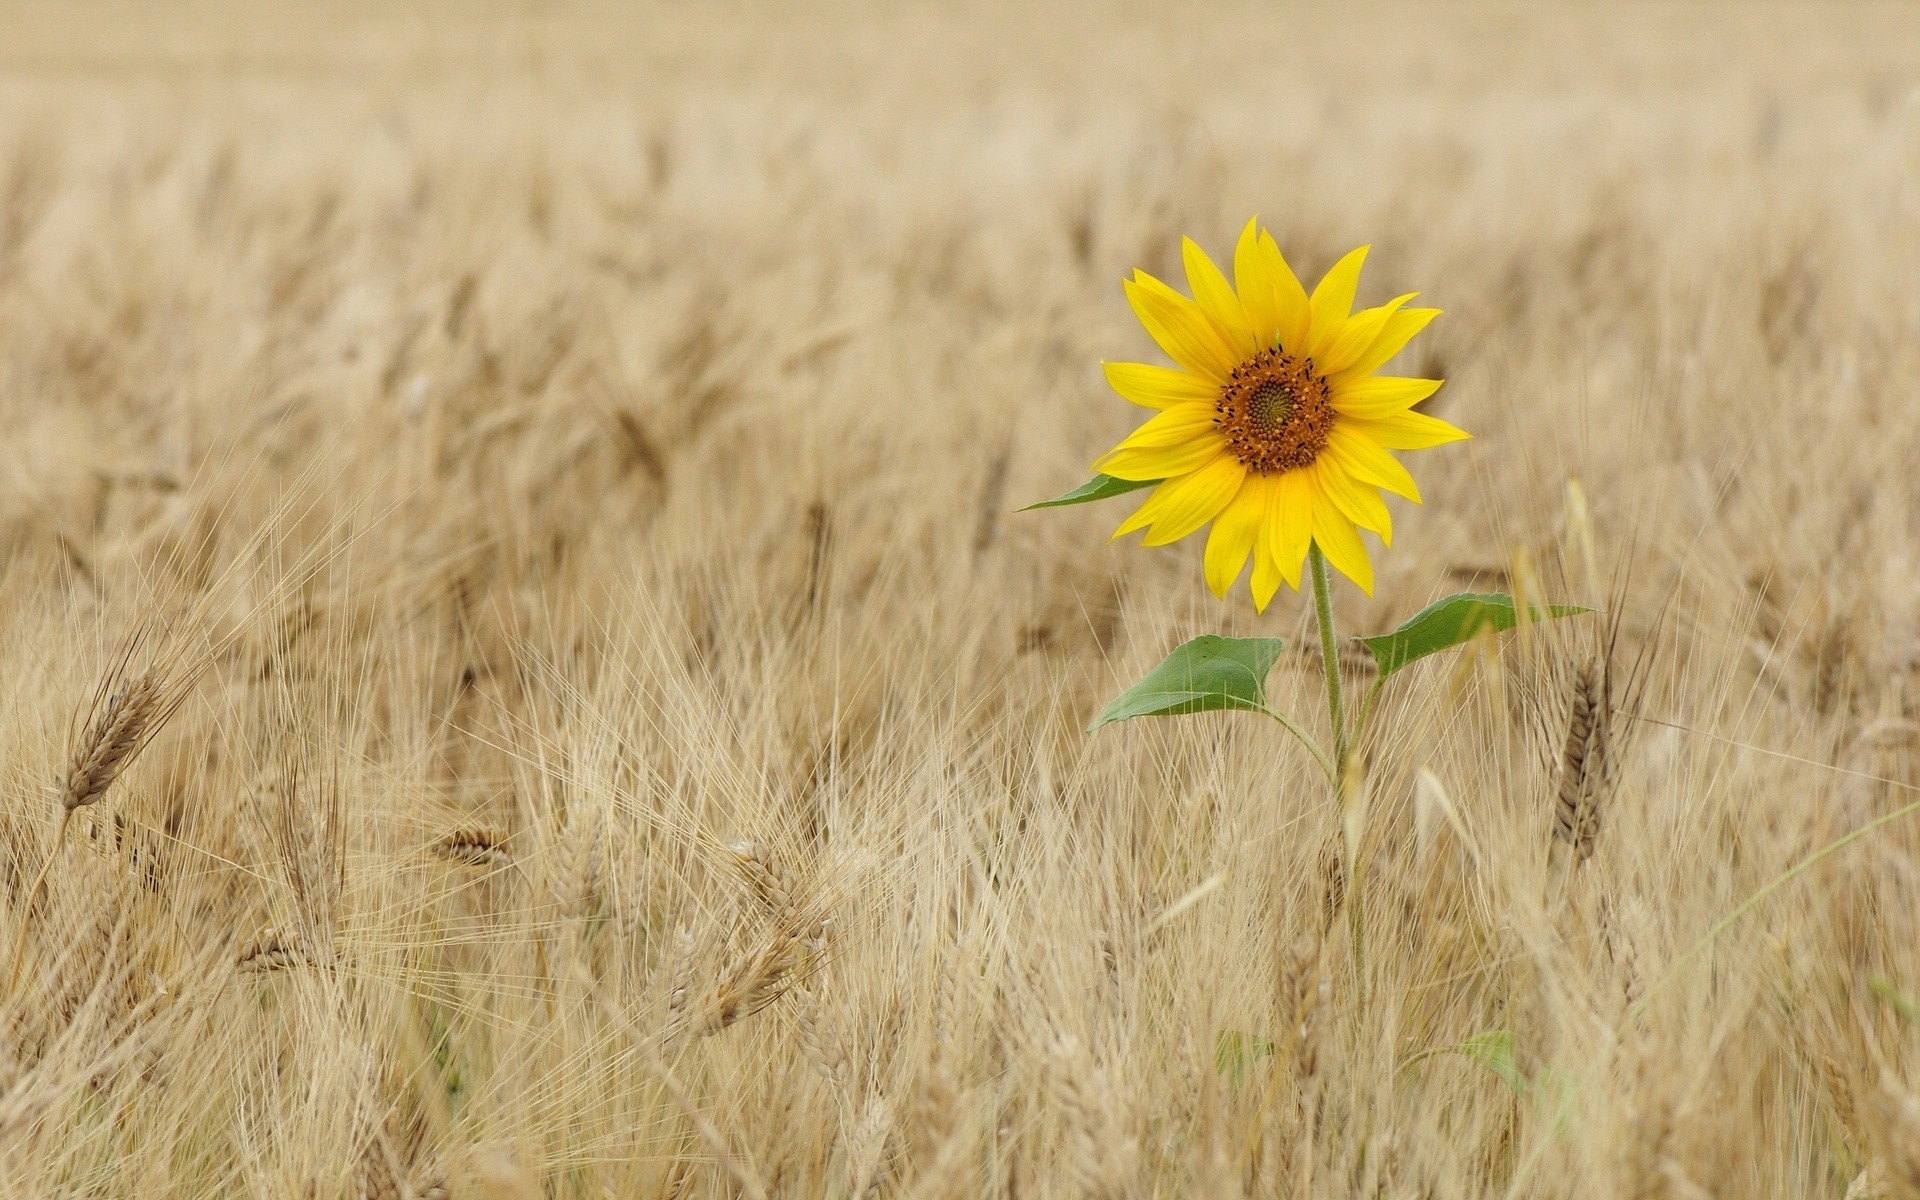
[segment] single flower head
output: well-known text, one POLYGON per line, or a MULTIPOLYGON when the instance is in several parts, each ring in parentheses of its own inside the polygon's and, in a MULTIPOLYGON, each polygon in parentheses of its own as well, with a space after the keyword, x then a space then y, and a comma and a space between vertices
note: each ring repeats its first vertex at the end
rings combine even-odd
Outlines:
POLYGON ((1469 436, 1446 422, 1411 410, 1440 387, 1441 381, 1376 375, 1440 310, 1405 307, 1416 293, 1355 313, 1351 308, 1367 246, 1342 257, 1308 295, 1268 232, 1251 219, 1238 239, 1232 285, 1193 241, 1182 239, 1190 298, 1138 270, 1124 285, 1132 310, 1177 368, 1131 363, 1104 363, 1107 380, 1127 400, 1159 411, 1094 466, 1119 480, 1163 480, 1114 536, 1145 528, 1148 546, 1168 544, 1212 523, 1204 558, 1209 589, 1223 597, 1252 558, 1251 590, 1257 607, 1264 610, 1283 579, 1297 591, 1309 546, 1316 543, 1331 564, 1370 594, 1374 577, 1360 529, 1371 530, 1389 545, 1393 529, 1381 489, 1420 502, 1412 477, 1389 451, 1423 449, 1469 436))

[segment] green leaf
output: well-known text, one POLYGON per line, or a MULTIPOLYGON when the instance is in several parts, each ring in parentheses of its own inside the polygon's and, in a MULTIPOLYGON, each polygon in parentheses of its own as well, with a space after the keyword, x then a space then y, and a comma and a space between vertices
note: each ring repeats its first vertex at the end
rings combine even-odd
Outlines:
POLYGON ((1252 1034, 1236 1031, 1223 1031, 1216 1036, 1216 1072, 1227 1076, 1232 1087, 1238 1088, 1244 1081, 1248 1068, 1260 1059, 1274 1054, 1276 1047, 1272 1041, 1252 1034))
MULTIPOLYGON (((1499 593, 1461 593, 1433 602, 1390 634, 1354 638, 1371 652, 1383 678, 1424 657, 1469 641, 1485 628, 1499 633, 1514 628, 1519 619, 1513 597, 1499 593)), ((1567 605, 1550 605, 1544 614, 1536 607, 1532 614, 1535 620, 1566 617, 1591 612, 1587 607, 1567 605)))
POLYGON ((1236 638, 1205 634, 1183 644, 1137 682, 1110 702, 1102 711, 1089 730, 1111 723, 1148 715, 1172 715, 1223 710, 1265 711, 1264 680, 1284 647, 1281 638, 1236 638))
POLYGON ((1026 506, 1017 511, 1022 511, 1080 504, 1109 498, 1157 485, 1162 480, 1125 480, 1103 474, 1097 474, 1091 480, 1062 495, 1026 506))
POLYGON ((1505 1030, 1491 1030, 1470 1037, 1458 1045, 1449 1048, 1451 1052, 1462 1055, 1478 1063, 1501 1080, 1518 1096, 1526 1096, 1529 1084, 1517 1067, 1515 1057, 1515 1040, 1512 1032, 1505 1030))
POLYGON ((1876 974, 1870 977, 1868 982, 1870 990, 1883 1001, 1890 1005, 1907 1022, 1920 1023, 1920 1007, 1913 998, 1884 976, 1876 974))

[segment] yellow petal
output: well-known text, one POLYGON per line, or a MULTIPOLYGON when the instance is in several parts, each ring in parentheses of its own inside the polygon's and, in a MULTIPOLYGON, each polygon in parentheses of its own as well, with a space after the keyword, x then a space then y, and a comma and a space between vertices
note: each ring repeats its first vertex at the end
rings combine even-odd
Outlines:
POLYGON ((1254 545, 1254 568, 1251 576, 1250 585, 1257 612, 1263 612, 1276 592, 1281 581, 1281 574, 1274 556, 1270 538, 1266 536, 1263 528, 1254 545))
POLYGON ((1342 375, 1351 378, 1358 378, 1369 374, 1387 363, 1417 334, 1443 311, 1435 308, 1413 308, 1401 310, 1389 317, 1371 346, 1354 361, 1342 368, 1342 375))
POLYGON ((1143 407, 1164 409, 1185 401, 1203 401, 1211 403, 1219 398, 1220 387, 1184 370, 1145 364, 1122 362, 1103 362, 1102 367, 1109 385, 1126 400, 1143 407))
POLYGON ((1182 238, 1183 261, 1190 290, 1196 303, 1211 317, 1226 336, 1229 348, 1235 352, 1236 362, 1252 355, 1255 349, 1250 325, 1239 298, 1224 276, 1202 249, 1190 238, 1182 238))
POLYGON ((1443 383, 1435 380, 1370 375, 1344 383, 1331 381, 1331 405, 1339 413, 1356 418, 1376 420, 1399 414, 1435 393, 1443 383))
POLYGON ((1386 304, 1355 314, 1346 324, 1343 330, 1315 361, 1316 368, 1324 375, 1334 375, 1353 365, 1376 343, 1389 320, 1403 305, 1415 297, 1418 293, 1408 293, 1386 304))
POLYGON ((1168 479, 1194 471, 1209 461, 1226 447, 1225 435, 1210 427, 1194 428, 1188 436, 1164 445, 1133 445, 1133 437, 1140 435, 1139 429, 1119 446, 1095 462, 1093 470, 1117 478, 1136 481, 1168 479))
POLYGON ((1345 473, 1335 462, 1324 456, 1310 468, 1318 474, 1318 485, 1323 496, 1330 499, 1342 514, 1361 528, 1371 530, 1380 536, 1385 545, 1390 546, 1392 541, 1392 525, 1390 512, 1375 487, 1357 481, 1345 473))
POLYGON ((1313 539, 1332 566, 1346 576, 1370 596, 1373 588, 1373 571, 1364 545, 1353 523, 1332 507, 1322 504, 1314 510, 1313 539))
POLYGON ((1249 220, 1241 233, 1235 248, 1234 261, 1235 284, 1242 308, 1247 318, 1251 336, 1256 349, 1272 347, 1279 337, 1280 310, 1276 294, 1274 278, 1262 251, 1256 217, 1249 220))
POLYGON ((1304 346, 1306 356, 1317 361, 1344 329, 1350 313, 1361 269, 1370 246, 1361 246, 1340 259, 1326 274, 1315 288, 1310 299, 1311 325, 1304 346))
POLYGON ((1403 412, 1383 418, 1353 422, 1355 431, 1388 450, 1418 450, 1469 438, 1470 434, 1444 421, 1421 413, 1403 412))
POLYGON ((1110 537, 1111 541, 1149 525, 1154 517, 1153 502, 1160 490, 1168 487, 1170 483, 1162 483, 1150 494, 1147 499, 1126 518, 1110 537))
POLYGON ((1146 330, 1171 358, 1191 372, 1217 384, 1225 381, 1232 369, 1240 360, 1229 347, 1227 336, 1200 306, 1144 272, 1136 272, 1135 278, 1122 283, 1130 304, 1146 330))
POLYGON ((1148 497, 1116 530, 1111 538, 1115 539, 1148 526, 1157 518, 1164 506, 1166 497, 1191 471, 1176 477, 1167 479, 1149 493, 1148 497))
POLYGON ((1270 233, 1262 231, 1260 238, 1260 258, 1265 264, 1267 276, 1273 287, 1277 321, 1276 330, 1279 345, 1291 353, 1299 354, 1307 341, 1311 323, 1311 311, 1309 298, 1303 286, 1283 256, 1270 233))
POLYGON ((1186 401, 1163 410, 1144 422, 1115 447, 1115 451, 1138 449, 1157 449, 1178 446, 1191 441, 1215 429, 1216 410, 1213 404, 1201 401, 1186 401))
POLYGON ((1241 572, 1266 519, 1268 477, 1249 473, 1233 498, 1215 519, 1205 548, 1204 569, 1207 585, 1216 596, 1224 598, 1241 572))
POLYGON ((1417 503, 1421 502, 1417 486, 1405 468, 1362 430, 1361 423, 1337 417, 1329 438, 1325 453, 1332 456, 1336 464, 1357 480, 1379 487, 1417 503))
POLYGON ((1313 516, 1316 505, 1316 491, 1309 473, 1303 470, 1294 470, 1278 476, 1273 494, 1267 531, 1268 543, 1279 570, 1289 585, 1297 590, 1300 585, 1301 569, 1312 533, 1313 516))
POLYGON ((1151 525, 1143 544, 1149 546, 1165 545, 1190 534, 1220 513, 1237 492, 1246 474, 1246 467, 1233 455, 1222 453, 1197 470, 1162 483, 1136 513, 1116 531, 1115 537, 1146 525, 1151 525))

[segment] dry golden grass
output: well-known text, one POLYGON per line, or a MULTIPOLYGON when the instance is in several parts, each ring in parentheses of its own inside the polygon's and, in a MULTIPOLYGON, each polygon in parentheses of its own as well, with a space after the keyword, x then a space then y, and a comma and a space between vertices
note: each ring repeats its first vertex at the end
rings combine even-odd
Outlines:
MULTIPOLYGON (((1920 1195, 1920 815, 1883 820, 1920 798, 1920 507, 1920 15, 1902 7, 1437 5, 1156 14, 1144 7, 451 6, 19 4, 0 9, 0 941, 24 966, 0 1005, 0 1196, 282 1197, 1692 1197, 1920 1195), (1434 405, 1478 438, 1420 458, 1427 508, 1401 507, 1375 597, 1339 594, 1351 631, 1377 631, 1444 590, 1512 582, 1610 611, 1414 669, 1384 710, 1348 811, 1329 807, 1310 761, 1270 727, 1231 714, 1083 732, 1095 707, 1186 635, 1227 627, 1312 642, 1308 605, 1207 597, 1194 545, 1150 552, 1104 541, 1125 504, 1014 516, 1017 504, 1066 489, 1137 417, 1102 387, 1096 361, 1147 353, 1116 283, 1133 266, 1169 272, 1183 231, 1219 252, 1253 211, 1308 272, 1371 240, 1370 299, 1416 288, 1448 311, 1409 365, 1450 378, 1434 405), (171 719, 100 772, 81 743, 118 687, 157 665, 171 719), (1364 988, 1349 937, 1355 903, 1366 935, 1364 988), (63 787, 86 792, 61 842, 63 787)), ((1276 668, 1276 695, 1309 723, 1324 720, 1310 658, 1276 668)))

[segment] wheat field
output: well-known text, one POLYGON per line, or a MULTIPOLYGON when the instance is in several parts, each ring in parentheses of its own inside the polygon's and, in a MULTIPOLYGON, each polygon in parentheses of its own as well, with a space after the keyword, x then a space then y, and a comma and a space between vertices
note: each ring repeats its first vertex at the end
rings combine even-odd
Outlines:
MULTIPOLYGON (((1312 7, 65 3, 13 0, 0 10, 0 1182, 4 1197, 1920 1197, 1920 596, 1920 11, 1860 5, 1373 4, 1312 7), (1425 506, 1402 505, 1374 594, 1338 593, 1344 626, 1371 634, 1449 590, 1516 587, 1605 610, 1420 665, 1383 709, 1344 807, 1297 748, 1245 713, 1085 729, 1098 706, 1189 635, 1224 629, 1313 645, 1312 605, 1286 590, 1264 616, 1201 585, 1198 538, 1158 551, 1107 539, 1129 502, 1036 513, 1139 419, 1103 386, 1098 361, 1151 355, 1118 285, 1134 266, 1177 279, 1181 233, 1220 255, 1256 212, 1307 275, 1371 241, 1364 303, 1414 289, 1447 311, 1405 366, 1450 380, 1429 406, 1476 438, 1417 458, 1425 506), (1561 795, 1588 788, 1591 855, 1554 851, 1561 795), (1569 778, 1569 723, 1585 737, 1590 782, 1569 778)), ((1277 700, 1322 728, 1315 663, 1302 653, 1273 672, 1277 700)))

